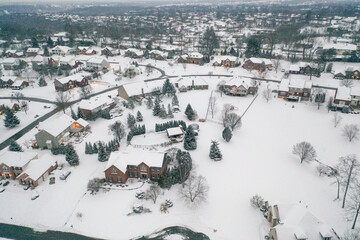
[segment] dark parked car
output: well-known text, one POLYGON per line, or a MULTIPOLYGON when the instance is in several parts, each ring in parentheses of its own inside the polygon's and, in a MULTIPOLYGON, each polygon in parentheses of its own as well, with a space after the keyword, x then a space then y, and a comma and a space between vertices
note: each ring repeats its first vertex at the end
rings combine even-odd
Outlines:
POLYGON ((11 182, 7 181, 3 184, 4 187, 8 185, 8 184, 11 182))

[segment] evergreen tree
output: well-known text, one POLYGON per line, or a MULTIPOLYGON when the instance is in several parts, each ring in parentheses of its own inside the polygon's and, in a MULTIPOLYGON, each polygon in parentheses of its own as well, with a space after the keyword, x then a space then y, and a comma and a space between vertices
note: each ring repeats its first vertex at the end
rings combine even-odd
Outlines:
POLYGON ((179 106, 179 101, 176 94, 175 93, 172 99, 172 105, 175 106, 179 106))
POLYGON ((134 116, 133 115, 129 113, 127 119, 127 123, 129 128, 131 128, 136 124, 136 120, 134 116))
POLYGON ((232 137, 232 133, 229 127, 227 127, 223 130, 222 135, 223 139, 227 142, 228 142, 230 141, 232 137))
POLYGON ((257 57, 259 56, 261 52, 260 47, 261 47, 261 43, 259 39, 256 37, 252 37, 248 40, 247 44, 247 48, 245 52, 246 57, 248 58, 253 57, 257 57))
POLYGON ((153 115, 155 116, 159 116, 161 110, 160 103, 160 99, 157 97, 156 96, 153 110, 153 115))
POLYGON ((164 105, 165 104, 162 104, 160 110, 159 117, 165 119, 167 117, 167 113, 165 108, 164 105))
POLYGON ((89 145, 87 141, 85 144, 85 154, 89 154, 89 145))
POLYGON ((214 27, 209 27, 211 28, 207 28, 202 39, 201 40, 202 45, 204 48, 206 52, 209 56, 213 55, 213 50, 219 47, 219 41, 217 37, 213 28, 214 27))
POLYGON ((222 155, 220 150, 219 145, 217 141, 213 141, 212 139, 211 144, 209 156, 211 160, 212 159, 216 161, 218 161, 222 160, 222 155))
POLYGON ((54 42, 52 41, 51 37, 48 37, 47 43, 48 47, 52 48, 54 46, 54 42))
POLYGON ((21 147, 15 140, 11 139, 9 146, 9 150, 15 152, 21 152, 23 151, 21 147))
POLYGON ((47 86, 47 82, 45 81, 44 77, 41 76, 39 79, 38 84, 38 86, 42 87, 47 86))
POLYGON ((77 115, 78 119, 81 118, 85 119, 84 118, 84 117, 83 113, 79 107, 78 106, 77 115))
POLYGON ((138 122, 142 122, 143 121, 143 117, 140 111, 137 111, 136 121, 138 122))
POLYGON ((169 96, 173 96, 176 92, 174 85, 168 80, 170 79, 166 79, 166 80, 163 85, 162 90, 162 94, 169 96))
POLYGON ((66 161, 72 166, 76 166, 79 165, 79 158, 74 148, 71 144, 68 144, 66 148, 66 152, 65 157, 66 161))
POLYGON ((130 131, 127 136, 127 142, 131 142, 132 139, 134 135, 133 136, 133 131, 130 131))
POLYGON ((172 112, 170 104, 168 104, 168 108, 167 117, 170 118, 174 118, 173 112, 172 112))
POLYGON ((72 107, 71 109, 71 117, 75 120, 79 119, 78 118, 77 114, 73 111, 72 107))
POLYGON ((104 119, 111 119, 111 116, 109 111, 107 110, 102 110, 98 113, 100 113, 100 117, 104 119))
POLYGON ((8 108, 5 111, 5 113, 4 126, 8 128, 13 128, 17 125, 21 123, 20 122, 16 115, 8 108))
POLYGON ((96 143, 94 143, 93 146, 92 150, 94 151, 92 152, 97 154, 98 152, 98 148, 96 143))
POLYGON ((146 105, 148 109, 154 108, 153 107, 154 104, 151 97, 148 97, 147 100, 146 105))
POLYGON ((108 159, 108 155, 105 151, 104 146, 100 143, 99 142, 98 155, 98 161, 103 162, 107 161, 108 159))
POLYGON ((189 120, 194 120, 195 114, 195 113, 190 104, 188 104, 185 111, 185 114, 189 120))
POLYGON ((197 144, 194 131, 192 127, 190 125, 186 130, 184 140, 184 149, 187 150, 195 150, 197 148, 197 144))
POLYGON ((128 101, 128 105, 129 109, 134 109, 135 107, 134 102, 135 101, 130 98, 128 101))

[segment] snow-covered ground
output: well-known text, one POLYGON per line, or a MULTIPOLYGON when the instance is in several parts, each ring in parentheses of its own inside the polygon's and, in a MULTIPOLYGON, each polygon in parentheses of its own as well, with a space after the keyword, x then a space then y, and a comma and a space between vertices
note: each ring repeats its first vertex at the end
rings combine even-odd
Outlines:
MULTIPOLYGON (((8 138, 19 131, 25 127, 33 121, 36 120, 37 117, 41 116, 54 109, 54 106, 51 104, 41 103, 30 101, 26 101, 28 104, 29 109, 26 113, 23 111, 19 111, 15 114, 18 118, 20 120, 20 124, 15 127, 16 128, 9 129, 4 126, 4 122, 3 121, 5 118, 5 114, 1 115, 0 116, 0 142, 1 142, 8 138)), ((10 100, 0 99, 0 105, 4 104, 5 105, 11 108, 15 103, 21 105, 21 100, 19 104, 19 102, 15 100, 10 100)))
MULTIPOLYGON (((331 179, 318 176, 315 163, 303 164, 292 153, 292 145, 302 141, 308 141, 315 147, 320 161, 331 165, 335 164, 338 158, 351 153, 360 154, 357 140, 350 143, 342 136, 342 126, 349 123, 358 123, 360 115, 342 114, 343 119, 340 127, 334 128, 331 120, 334 112, 328 113, 324 105, 319 111, 316 106, 308 102, 294 103, 275 98, 268 103, 259 95, 244 117, 241 128, 235 131, 232 140, 227 144, 221 137, 223 126, 217 123, 221 118, 221 112, 223 104, 233 104, 237 113, 242 114, 253 99, 253 96, 242 97, 222 96, 213 91, 218 98, 217 105, 218 110, 213 120, 202 123, 197 122, 200 126, 197 150, 190 152, 198 174, 205 176, 210 187, 208 201, 196 208, 189 208, 180 197, 178 193, 180 186, 174 186, 163 194, 154 205, 151 201, 135 199, 135 193, 139 190, 112 190, 92 195, 86 192, 87 180, 97 177, 103 177, 106 164, 98 162, 97 155, 84 155, 85 142, 108 141, 114 138, 107 127, 115 121, 120 120, 126 125, 126 118, 129 112, 135 115, 138 109, 143 115, 147 131, 153 131, 155 124, 168 121, 152 116, 152 112, 143 104, 132 110, 125 110, 122 116, 109 120, 99 119, 90 123, 92 133, 75 147, 80 157, 80 165, 76 167, 69 167, 66 162, 64 169, 55 171, 56 185, 48 185, 47 181, 37 188, 41 196, 34 201, 30 201, 30 192, 24 190, 13 181, 0 196, 0 221, 24 225, 42 229, 53 229, 78 232, 84 234, 109 239, 125 239, 148 234, 166 227, 176 225, 187 226, 196 231, 205 233, 212 239, 262 239, 268 228, 262 215, 250 205, 249 198, 258 193, 272 204, 302 202, 307 204, 310 210, 341 234, 349 226, 338 201, 333 201, 336 195, 336 188, 331 179), (215 163, 208 157, 211 139, 219 141, 224 160, 215 163), (153 212, 132 216, 128 216, 134 203, 139 203, 153 212), (160 214, 160 204, 167 199, 171 199, 174 203, 168 214, 160 214), (69 169, 73 172, 66 182, 58 179, 60 173, 69 169), (82 213, 83 217, 78 217, 78 213, 82 213)), ((187 120, 183 112, 189 102, 197 112, 200 119, 206 116, 208 98, 218 82, 224 79, 216 77, 208 77, 209 89, 177 94, 182 112, 174 114, 176 120, 187 120)), ((19 143, 32 138, 36 130, 32 130, 18 141, 19 143)), ((121 150, 137 151, 122 141, 121 150)), ((163 102, 165 106, 172 100, 165 96, 163 102)), ((64 156, 56 156, 59 162, 65 162, 64 156)), ((150 186, 146 183, 140 189, 144 191, 150 186)), ((48 151, 35 150, 41 155, 48 151)), ((189 64, 187 68, 201 68, 189 64)), ((182 148, 182 143, 171 146, 182 148)), ((328 96, 333 95, 334 91, 328 91, 328 96)), ((267 86, 263 83, 259 92, 267 86)), ((129 187, 139 185, 130 183, 129 187)), ((166 150, 160 147, 156 150, 166 150)))

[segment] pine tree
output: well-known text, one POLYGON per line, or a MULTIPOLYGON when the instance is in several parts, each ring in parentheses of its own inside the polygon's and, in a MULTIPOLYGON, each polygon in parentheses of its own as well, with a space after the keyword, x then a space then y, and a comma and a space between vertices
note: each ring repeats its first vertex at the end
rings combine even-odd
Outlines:
POLYGON ((170 104, 168 104, 168 108, 167 117, 170 118, 174 118, 173 112, 172 112, 170 104))
POLYGON ((179 101, 177 97, 178 96, 174 94, 174 95, 172 99, 172 105, 175 106, 179 106, 179 101))
POLYGON ((194 115, 195 115, 194 111, 191 106, 192 105, 188 104, 185 111, 185 114, 189 120, 194 120, 194 115))
POLYGON ((93 148, 91 143, 88 143, 88 154, 93 154, 94 152, 93 153, 93 148))
POLYGON ((148 109, 154 108, 153 107, 154 104, 152 98, 150 97, 148 97, 147 100, 146 105, 148 109))
POLYGON ((222 155, 219 147, 219 143, 217 141, 213 141, 212 139, 211 144, 209 156, 211 160, 212 159, 216 161, 218 161, 222 160, 222 155))
POLYGON ((228 142, 230 141, 232 137, 232 133, 229 127, 227 127, 223 130, 222 135, 223 139, 227 142, 228 142))
POLYGON ((85 154, 89 154, 89 145, 87 141, 85 144, 85 154))
POLYGON ((128 105, 129 109, 134 109, 135 108, 134 101, 130 98, 128 101, 128 105))
POLYGON ((169 96, 173 96, 176 92, 174 85, 171 83, 169 79, 166 79, 166 80, 163 85, 162 90, 162 94, 169 96))
POLYGON ((143 121, 143 117, 140 111, 137 111, 136 121, 138 122, 142 122, 143 121))
POLYGON ((72 107, 71 109, 71 117, 75 120, 79 119, 78 118, 77 114, 73 111, 72 107))
POLYGON ((104 148, 102 144, 100 143, 99 142, 98 155, 98 161, 103 162, 107 161, 108 159, 108 154, 106 153, 104 148))
POLYGON ((17 125, 21 123, 20 122, 16 115, 14 115, 14 114, 8 107, 5 112, 4 126, 8 128, 13 128, 17 125))
POLYGON ((184 149, 187 150, 195 150, 197 148, 197 144, 194 131, 192 127, 190 125, 186 130, 184 140, 184 149))
POLYGON ((21 147, 15 140, 11 139, 9 146, 9 150, 15 152, 23 152, 22 148, 21 147))
POLYGON ((165 104, 162 104, 160 110, 159 117, 163 119, 165 119, 167 117, 167 113, 165 108, 164 105, 165 104))
POLYGON ((85 119, 84 118, 84 117, 83 113, 80 108, 81 107, 78 107, 77 114, 78 119, 81 118, 85 119))
POLYGON ((132 131, 130 131, 127 136, 127 142, 131 142, 131 141, 133 137, 134 136, 132 131))
POLYGON ((131 128, 136 124, 136 120, 134 116, 133 115, 129 113, 127 119, 127 123, 129 128, 131 128))
POLYGON ((153 110, 153 115, 155 116, 159 116, 161 110, 160 103, 160 99, 157 97, 156 96, 153 110))
POLYGON ((72 166, 76 166, 79 165, 79 158, 74 148, 71 144, 68 144, 66 148, 66 152, 65 157, 66 161, 72 166))
POLYGON ((47 86, 47 82, 45 81, 44 77, 41 76, 39 79, 38 84, 38 86, 42 87, 47 86))
POLYGON ((92 150, 93 148, 93 153, 97 154, 98 152, 98 148, 96 142, 95 144, 94 142, 93 146, 92 150))

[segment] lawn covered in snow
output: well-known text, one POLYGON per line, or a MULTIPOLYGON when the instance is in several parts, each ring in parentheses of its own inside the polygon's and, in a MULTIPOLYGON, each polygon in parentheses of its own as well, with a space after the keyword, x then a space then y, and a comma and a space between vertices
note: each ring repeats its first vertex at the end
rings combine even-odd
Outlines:
MULTIPOLYGON (((0 196, 0 221, 19 224, 39 228, 73 231, 92 236, 109 239, 126 239, 148 234, 172 225, 181 225, 206 234, 212 239, 233 240, 262 239, 267 232, 268 226, 259 211, 252 208, 249 199, 258 193, 272 204, 305 202, 311 211, 340 234, 349 227, 339 201, 333 201, 336 195, 336 187, 329 178, 317 176, 316 163, 300 164, 300 160, 292 154, 292 145, 302 141, 308 141, 315 147, 320 161, 331 165, 335 164, 339 157, 349 154, 360 154, 359 141, 349 143, 342 134, 342 126, 349 123, 358 124, 360 115, 342 114, 343 120, 338 128, 334 128, 332 122, 333 112, 328 112, 324 105, 318 111, 316 106, 308 102, 289 102, 276 98, 268 102, 261 97, 261 91, 266 88, 266 84, 262 82, 259 95, 243 118, 242 127, 234 132, 230 142, 226 144, 221 135, 224 126, 216 122, 221 121, 221 112, 223 104, 232 104, 238 114, 242 114, 252 101, 254 96, 240 97, 228 96, 213 92, 217 97, 217 112, 213 120, 203 123, 195 122, 201 126, 196 149, 191 154, 197 174, 205 176, 210 187, 208 201, 195 208, 188 207, 178 193, 181 186, 174 186, 169 190, 165 190, 156 202, 135 199, 135 193, 140 190, 145 191, 150 185, 146 183, 137 190, 128 190, 121 188, 117 190, 101 191, 96 195, 90 195, 86 190, 88 180, 97 177, 104 177, 105 163, 97 162, 97 155, 84 155, 85 141, 95 142, 99 140, 106 142, 114 138, 107 127, 118 119, 125 124, 128 113, 135 114, 139 109, 143 115, 147 131, 153 131, 156 123, 168 121, 152 116, 152 112, 143 104, 132 110, 126 109, 122 116, 109 120, 99 119, 90 123, 92 133, 80 143, 74 145, 80 157, 80 166, 70 167, 65 163, 64 169, 55 171, 56 185, 48 185, 47 181, 37 188, 41 196, 34 201, 30 201, 30 192, 25 191, 13 181, 0 196), (218 140, 223 154, 223 161, 215 162, 209 159, 210 140, 218 140), (141 203, 153 212, 132 216, 128 216, 134 203, 141 203), (174 204, 167 215, 160 213, 160 204, 167 199, 171 199, 174 204), (58 180, 60 173, 70 169, 72 173, 66 182, 58 180)), ((201 90, 178 94, 181 112, 175 114, 175 120, 185 120, 190 124, 183 112, 189 102, 200 118, 205 118, 208 99, 221 78, 213 77, 205 79, 210 85, 209 90, 201 90)), ((124 139, 120 150, 133 151, 138 150, 127 146, 124 139)), ((24 136, 19 142, 33 138, 34 130, 24 136)), ((172 100, 165 96, 162 103, 166 106, 172 100)), ((65 162, 64 156, 55 156, 61 162, 65 162)), ((182 149, 182 143, 171 145, 182 149)), ((40 155, 47 151, 36 150, 40 155)), ((334 91, 328 91, 328 96, 333 95, 334 91)), ((167 150, 158 146, 157 151, 167 150)), ((140 186, 136 182, 128 186, 140 186)))

